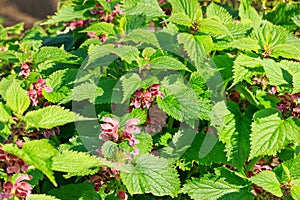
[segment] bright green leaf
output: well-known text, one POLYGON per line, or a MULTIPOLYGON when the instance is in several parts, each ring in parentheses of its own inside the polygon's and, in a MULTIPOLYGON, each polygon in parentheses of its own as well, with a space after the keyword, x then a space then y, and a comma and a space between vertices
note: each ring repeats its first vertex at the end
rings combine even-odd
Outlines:
POLYGON ((167 159, 163 158, 156 157, 150 154, 146 155, 148 154, 139 156, 131 162, 133 163, 128 166, 128 172, 121 171, 121 178, 128 191, 131 195, 136 194, 151 193, 156 196, 160 196, 169 195, 172 197, 176 196, 180 186, 180 183, 177 172, 175 169, 167 159))
POLYGON ((278 197, 280 197, 283 195, 280 185, 281 187, 281 185, 277 178, 275 173, 272 171, 266 170, 264 171, 263 171, 250 178, 251 181, 255 184, 262 187, 265 190, 273 194, 278 197))
POLYGON ((69 151, 64 151, 62 152, 57 154, 53 157, 52 170, 62 172, 67 172, 67 174, 63 177, 68 178, 69 178, 73 176, 83 176, 87 175, 94 174, 99 170, 100 164, 99 160, 97 158, 86 153, 81 152, 69 151))
POLYGON ((68 123, 73 122, 76 120, 76 114, 72 112, 61 107, 56 105, 45 107, 44 108, 37 110, 28 112, 22 119, 27 122, 28 127, 43 128, 50 129, 54 127, 63 125, 68 123))
POLYGON ((5 95, 4 98, 6 101, 8 107, 16 113, 16 114, 21 115, 25 112, 30 105, 30 100, 26 92, 18 83, 14 82, 13 82, 7 90, 5 95))

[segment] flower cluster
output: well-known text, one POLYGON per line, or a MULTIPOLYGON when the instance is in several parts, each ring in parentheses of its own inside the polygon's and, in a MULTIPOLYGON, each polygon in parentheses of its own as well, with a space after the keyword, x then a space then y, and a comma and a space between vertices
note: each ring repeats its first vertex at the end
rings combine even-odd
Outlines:
POLYGON ((4 183, 0 188, 0 190, 2 186, 2 191, 0 194, 0 199, 9 199, 15 197, 16 197, 21 200, 25 200, 26 199, 30 196, 32 188, 32 187, 28 182, 24 182, 24 180, 31 180, 32 178, 32 177, 26 174, 23 175, 17 178, 14 184, 13 183, 9 181, 4 183))
POLYGON ((22 76, 24 78, 28 77, 31 71, 29 65, 27 63, 23 63, 25 64, 21 65, 21 70, 19 74, 19 76, 22 76))
POLYGON ((119 8, 122 6, 120 4, 116 4, 113 11, 111 12, 105 12, 103 8, 100 4, 97 4, 96 7, 98 8, 91 10, 90 9, 90 13, 94 15, 98 15, 99 16, 99 20, 101 21, 110 23, 113 22, 115 16, 119 14, 124 14, 124 10, 119 8))
POLYGON ((22 173, 28 170, 28 164, 24 161, 16 156, 5 152, 4 150, 3 152, 1 145, 0 148, 0 166, 6 173, 11 175, 14 174, 18 173, 22 173))
MULTIPOLYGON (((101 187, 111 181, 115 180, 119 181, 120 179, 120 171, 116 169, 110 168, 103 166, 102 166, 99 172, 91 177, 88 181, 94 184, 94 189, 98 192, 100 191, 101 187)), ((118 190, 117 192, 117 196, 120 197, 121 200, 127 200, 128 196, 123 190, 118 190)), ((111 188, 107 187, 104 189, 105 193, 109 193, 111 190, 111 188)))
POLYGON ((134 95, 134 98, 131 98, 130 102, 130 106, 132 106, 135 108, 147 108, 149 109, 151 105, 154 101, 156 96, 162 96, 160 97, 164 98, 164 95, 161 93, 159 84, 154 84, 147 88, 145 91, 142 89, 137 90, 134 95))
POLYGON ((141 132, 140 128, 136 126, 139 122, 139 119, 135 118, 128 120, 125 126, 124 130, 119 130, 118 124, 118 120, 114 118, 104 117, 103 120, 106 123, 102 124, 101 123, 101 128, 102 132, 100 133, 99 138, 105 141, 110 140, 116 142, 120 142, 124 139, 126 139, 129 141, 129 145, 134 146, 139 142, 136 138, 135 140, 135 134, 137 134, 141 132))
POLYGON ((46 87, 46 82, 41 77, 37 82, 33 83, 31 89, 30 88, 27 92, 27 94, 29 97, 33 106, 37 106, 39 102, 38 98, 39 99, 44 97, 43 96, 42 92, 44 88, 46 92, 52 92, 53 90, 53 89, 47 86, 46 87))
POLYGON ((74 30, 78 27, 83 27, 88 23, 92 20, 91 19, 87 19, 85 20, 74 20, 70 21, 67 29, 72 30, 74 30))
POLYGON ((280 101, 281 102, 277 103, 277 108, 282 114, 284 118, 286 118, 292 115, 293 116, 299 118, 300 118, 300 107, 298 107, 300 104, 300 93, 294 94, 288 93, 284 93, 284 94, 279 96, 280 101))

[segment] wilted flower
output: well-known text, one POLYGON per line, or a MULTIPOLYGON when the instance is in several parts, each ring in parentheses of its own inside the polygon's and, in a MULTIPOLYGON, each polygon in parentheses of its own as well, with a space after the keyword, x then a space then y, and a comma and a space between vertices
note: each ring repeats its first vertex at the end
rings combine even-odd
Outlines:
POLYGON ((122 200, 127 200, 128 198, 128 196, 125 191, 120 190, 117 192, 117 196, 122 200))
POLYGON ((159 108, 157 105, 154 105, 150 107, 149 112, 149 116, 147 120, 147 124, 145 130, 149 133, 154 133, 161 132, 163 127, 167 126, 166 119, 167 119, 167 115, 161 110, 159 108))
POLYGON ((285 93, 284 94, 279 96, 280 101, 281 100, 278 104, 277 102, 277 109, 282 113, 284 118, 291 116, 291 115, 296 117, 299 118, 300 118, 300 108, 298 107, 300 99, 300 93, 295 94, 285 93))

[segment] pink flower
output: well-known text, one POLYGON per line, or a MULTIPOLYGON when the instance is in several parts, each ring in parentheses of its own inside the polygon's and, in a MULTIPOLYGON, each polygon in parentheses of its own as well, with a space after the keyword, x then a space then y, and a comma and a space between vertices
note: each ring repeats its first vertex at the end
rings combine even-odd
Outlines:
POLYGON ((153 96, 157 96, 157 95, 162 97, 163 99, 164 97, 165 96, 161 93, 160 89, 160 85, 159 84, 155 84, 151 86, 148 88, 148 90, 153 96))
POLYGON ((125 130, 125 132, 134 133, 139 133, 141 132, 140 128, 135 125, 139 124, 140 120, 138 118, 134 118, 129 120, 128 120, 125 126, 124 132, 125 130))
POLYGON ((107 123, 101 124, 102 133, 99 136, 99 138, 105 141, 110 140, 108 139, 113 139, 113 141, 118 141, 118 122, 115 118, 103 117, 103 121, 107 123))
POLYGON ((27 182, 21 182, 24 180, 31 180, 32 178, 32 177, 26 174, 23 175, 17 178, 16 183, 14 185, 15 195, 21 197, 29 197, 31 193, 32 188, 30 184, 27 182))
POLYGON ((43 98, 43 94, 42 93, 43 89, 47 92, 52 92, 53 90, 53 89, 47 86, 46 87, 46 82, 42 78, 38 78, 40 79, 32 85, 32 89, 28 90, 27 93, 27 94, 29 97, 33 106, 37 106, 39 102, 38 98, 43 98))
POLYGON ((22 70, 20 71, 19 76, 23 76, 23 78, 24 78, 28 77, 31 71, 27 63, 24 63, 21 67, 22 70))
POLYGON ((164 95, 160 92, 160 85, 158 84, 154 84, 146 89, 146 91, 144 91, 141 89, 137 90, 134 95, 134 98, 131 98, 131 101, 130 106, 132 106, 136 108, 147 108, 149 109, 151 105, 154 101, 156 96, 160 96, 164 99, 164 95))
POLYGON ((1 199, 8 198, 12 198, 13 196, 17 197, 22 200, 29 197, 31 193, 32 187, 28 182, 23 182, 23 180, 31 180, 32 178, 32 177, 26 174, 23 175, 17 178, 15 184, 10 183, 12 182, 6 182, 3 186, 3 190, 1 194, 0 192, 0 197, 1 199))
POLYGON ((136 126, 140 121, 139 119, 135 118, 128 120, 125 126, 125 127, 122 137, 128 140, 130 146, 134 146, 139 143, 139 140, 135 139, 135 138, 134 134, 139 133, 141 132, 140 128, 136 126))
POLYGON ((87 35, 91 38, 97 38, 97 36, 95 32, 87 32, 87 35))

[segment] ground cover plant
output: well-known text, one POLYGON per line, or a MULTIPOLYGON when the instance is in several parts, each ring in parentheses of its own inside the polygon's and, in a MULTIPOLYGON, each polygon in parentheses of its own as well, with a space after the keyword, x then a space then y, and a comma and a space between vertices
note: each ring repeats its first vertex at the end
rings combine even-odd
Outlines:
POLYGON ((300 157, 299 153, 300 131, 300 31, 300 4, 295 1, 255 1, 249 0, 233 1, 159 0, 67 0, 59 2, 57 13, 36 24, 32 29, 23 30, 23 23, 10 27, 0 27, 0 199, 86 200, 109 199, 197 199, 201 200, 228 199, 300 199, 300 157))

